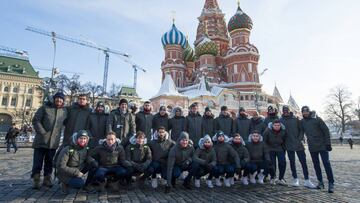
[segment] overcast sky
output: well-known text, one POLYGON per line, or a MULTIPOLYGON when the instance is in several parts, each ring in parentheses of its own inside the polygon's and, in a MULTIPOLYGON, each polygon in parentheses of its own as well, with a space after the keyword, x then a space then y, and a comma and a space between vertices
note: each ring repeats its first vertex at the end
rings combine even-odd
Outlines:
MULTIPOLYGON (((259 49, 260 55, 259 70, 269 69, 260 79, 263 84, 264 90, 271 94, 276 83, 283 97, 287 101, 290 91, 300 106, 307 104, 320 112, 330 88, 340 84, 348 86, 353 94, 354 99, 360 96, 360 39, 360 0, 241 0, 241 9, 252 18, 254 24, 250 40, 259 49)), ((148 73, 138 73, 138 93, 146 100, 157 93, 161 84, 160 64, 164 57, 161 39, 162 34, 170 29, 172 12, 176 12, 176 26, 185 34, 189 36, 189 42, 194 43, 198 22, 197 18, 201 13, 205 0, 51 0, 4 0, 1 4, 1 21, 0 44, 29 51, 31 63, 35 66, 51 67, 53 50, 51 38, 25 31, 27 24, 82 39, 90 40, 117 50, 128 52, 136 63, 146 68, 148 73)), ((56 68, 80 72, 82 81, 93 81, 102 85, 104 60, 104 54, 99 51, 62 41, 57 42, 56 68)), ((116 56, 110 55, 109 84, 113 83, 133 85, 133 72, 131 67, 116 56)), ((218 0, 220 7, 225 14, 226 22, 234 15, 237 8, 236 0, 218 0)), ((41 71, 40 77, 48 76, 51 72, 41 71)))

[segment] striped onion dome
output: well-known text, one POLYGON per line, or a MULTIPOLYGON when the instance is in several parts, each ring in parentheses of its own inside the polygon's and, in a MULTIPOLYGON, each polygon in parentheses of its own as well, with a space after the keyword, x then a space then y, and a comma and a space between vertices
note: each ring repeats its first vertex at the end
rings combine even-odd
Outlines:
POLYGON ((185 35, 180 31, 176 28, 175 24, 173 24, 171 29, 163 35, 161 40, 164 47, 168 45, 179 45, 183 47, 185 50, 186 46, 186 42, 187 42, 185 35))
POLYGON ((245 28, 251 30, 253 26, 253 23, 251 18, 245 13, 244 13, 240 7, 239 5, 236 13, 230 20, 228 24, 228 30, 229 32, 233 31, 237 29, 240 29, 245 28))

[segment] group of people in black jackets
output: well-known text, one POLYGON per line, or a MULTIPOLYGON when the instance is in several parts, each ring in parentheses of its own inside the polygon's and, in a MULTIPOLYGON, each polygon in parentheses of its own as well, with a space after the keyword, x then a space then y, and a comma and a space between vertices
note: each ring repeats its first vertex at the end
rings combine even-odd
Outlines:
POLYGON ((120 99, 119 107, 106 114, 104 102, 98 102, 93 111, 88 105, 88 98, 86 94, 78 95, 78 101, 71 106, 64 107, 64 93, 58 92, 53 97, 53 101, 47 103, 38 109, 33 119, 33 124, 36 134, 33 145, 34 150, 32 174, 33 188, 38 190, 41 186, 52 187, 52 174, 55 167, 55 176, 59 179, 63 193, 68 193, 70 188, 82 188, 88 192, 105 191, 108 187, 117 191, 119 184, 132 188, 135 180, 142 188, 149 179, 152 188, 157 188, 160 180, 164 180, 165 192, 169 192, 176 187, 177 179, 182 179, 183 186, 188 189, 201 187, 202 177, 208 188, 225 186, 230 188, 238 180, 242 185, 263 184, 268 180, 271 185, 288 185, 284 178, 286 167, 286 153, 288 156, 293 179, 290 185, 300 187, 295 161, 295 153, 302 167, 304 178, 304 186, 311 189, 324 189, 324 183, 319 158, 321 157, 328 179, 328 192, 334 193, 334 179, 329 157, 331 146, 329 130, 324 122, 306 106, 302 107, 302 121, 293 115, 288 106, 284 106, 280 118, 276 107, 268 106, 268 114, 265 119, 256 112, 249 118, 244 108, 240 107, 238 117, 233 120, 226 106, 222 106, 220 114, 216 119, 209 108, 205 108, 204 115, 199 114, 197 102, 191 105, 187 116, 185 117, 181 108, 177 107, 173 109, 173 115, 169 116, 166 107, 162 106, 157 114, 153 115, 150 101, 145 102, 138 113, 129 107, 127 99, 120 99), (318 181, 317 187, 310 181, 303 142, 305 133, 308 146, 318 181), (44 176, 41 184, 41 171, 44 176), (60 147, 62 131, 63 141, 60 147))

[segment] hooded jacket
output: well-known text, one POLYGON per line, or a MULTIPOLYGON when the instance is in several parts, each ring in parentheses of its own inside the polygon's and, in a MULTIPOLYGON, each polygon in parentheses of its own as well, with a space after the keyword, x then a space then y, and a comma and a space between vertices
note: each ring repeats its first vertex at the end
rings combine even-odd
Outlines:
POLYGON ((175 141, 179 138, 181 132, 186 130, 186 120, 184 116, 183 117, 183 112, 181 108, 180 107, 176 107, 173 109, 174 115, 174 117, 170 119, 169 124, 169 128, 171 132, 171 139, 175 141), (180 110, 181 114, 180 116, 176 116, 175 112, 178 110, 180 110))
POLYGON ((223 131, 225 134, 226 135, 230 137, 233 135, 234 131, 234 122, 230 115, 226 115, 220 114, 215 120, 215 131, 223 131))
POLYGON ((217 164, 224 165, 234 163, 236 164, 236 168, 240 168, 241 166, 239 157, 237 153, 229 143, 229 141, 230 139, 225 135, 224 134, 225 138, 224 142, 221 143, 217 141, 218 139, 218 133, 213 137, 213 141, 216 141, 216 143, 214 146, 214 147, 216 154, 217 160, 217 164))
POLYGON ((107 167, 118 166, 129 167, 132 165, 126 160, 126 156, 125 151, 121 143, 120 139, 116 139, 114 146, 110 147, 107 144, 105 139, 99 141, 99 145, 94 149, 90 153, 93 158, 98 162, 99 167, 107 167))
POLYGON ((60 181, 66 184, 68 184, 69 180, 73 177, 78 177, 80 173, 86 166, 87 165, 91 165, 97 162, 90 156, 89 155, 89 149, 87 146, 83 147, 78 146, 77 141, 77 140, 80 136, 79 137, 77 133, 74 133, 71 140, 71 144, 62 148, 61 152, 59 154, 56 164, 57 172, 57 176, 60 181))
POLYGON ((259 116, 260 117, 254 118, 256 117, 251 118, 250 129, 250 133, 251 133, 255 130, 259 131, 261 135, 262 134, 263 134, 267 127, 264 122, 264 118, 263 118, 259 116))
POLYGON ((177 141, 176 145, 171 148, 168 156, 167 167, 167 180, 168 186, 171 186, 171 179, 173 172, 174 165, 181 166, 186 163, 186 164, 190 165, 193 160, 192 159, 195 150, 189 137, 188 133, 184 132, 183 131, 180 135, 179 139, 177 141), (183 139, 188 139, 189 143, 187 147, 186 148, 182 148, 179 142, 183 139))
POLYGON ((263 137, 261 135, 259 142, 256 143, 252 141, 252 135, 249 135, 249 139, 247 145, 246 143, 246 148, 248 149, 250 160, 250 162, 259 163, 261 163, 265 161, 270 162, 270 156, 268 150, 263 141, 263 137))
POLYGON ((313 112, 312 112, 310 116, 307 118, 303 118, 301 121, 301 125, 302 129, 306 135, 309 149, 310 152, 315 152, 324 151, 326 150, 326 146, 331 145, 330 134, 329 130, 327 126, 324 121, 313 112))
POLYGON ((271 123, 276 120, 280 118, 279 117, 277 114, 273 115, 270 115, 268 112, 268 116, 265 118, 264 122, 266 126, 270 125, 268 124, 271 123))
POLYGON ((206 135, 206 136, 200 139, 198 144, 199 148, 197 148, 195 152, 193 157, 193 161, 197 163, 201 166, 206 166, 209 164, 215 167, 217 163, 217 159, 215 150, 214 149, 213 144, 209 135, 206 135), (205 141, 206 141, 209 140, 212 144, 211 148, 207 149, 204 146, 205 141))
POLYGON ((88 104, 86 106, 82 107, 77 103, 75 103, 71 106, 67 107, 67 117, 64 123, 65 123, 65 127, 63 141, 63 145, 67 145, 71 144, 71 140, 70 140, 73 133, 77 132, 80 130, 86 129, 89 117, 92 111, 88 104))
POLYGON ((235 130, 234 131, 235 133, 239 133, 241 137, 245 140, 248 140, 248 137, 251 132, 250 131, 251 121, 246 114, 246 116, 244 116, 239 113, 239 115, 237 119, 236 120, 235 130))
POLYGON ((152 137, 152 139, 148 144, 151 150, 152 154, 152 161, 156 161, 159 162, 164 165, 166 164, 168 156, 170 150, 175 144, 175 142, 170 139, 169 140, 169 135, 166 131, 166 136, 163 140, 158 138, 158 132, 155 132, 152 137))
POLYGON ((105 139, 106 135, 106 125, 108 117, 108 114, 104 113, 94 112, 90 114, 86 128, 89 133, 90 139, 89 143, 88 145, 91 149, 96 147, 101 139, 105 139))
POLYGON ((270 152, 273 151, 283 151, 286 149, 285 146, 285 142, 287 135, 285 130, 285 126, 282 124, 279 132, 274 131, 273 128, 273 124, 272 122, 268 124, 268 129, 265 131, 263 136, 264 142, 270 152))
POLYGON ((166 131, 169 131, 169 117, 167 113, 163 116, 160 115, 160 113, 156 113, 158 114, 155 114, 153 118, 152 125, 153 132, 157 131, 157 130, 160 126, 164 127, 166 131))
POLYGON ((187 131, 189 135, 191 140, 194 142, 192 143, 198 143, 198 142, 203 135, 202 128, 202 117, 198 112, 194 114, 190 112, 186 118, 186 133, 187 131))
POLYGON ((45 104, 37 110, 33 118, 32 123, 34 127, 36 133, 32 147, 35 148, 56 149, 59 147, 61 135, 61 130, 63 126, 65 120, 67 116, 67 109, 63 107, 58 109, 54 104, 45 104))
POLYGON ((138 164, 140 164, 144 166, 144 169, 146 169, 150 164, 152 160, 152 154, 151 150, 147 145, 147 141, 146 137, 143 145, 141 145, 137 144, 135 135, 130 138, 130 143, 126 148, 125 152, 127 161, 130 162, 133 167, 138 164))
POLYGON ((121 144, 125 146, 129 143, 129 138, 137 132, 135 132, 136 128, 135 119, 132 113, 127 109, 125 113, 120 112, 119 108, 115 109, 110 114, 107 121, 107 133, 110 132, 115 132, 117 137, 121 140, 121 144))
POLYGON ((212 113, 211 116, 208 116, 204 114, 203 116, 202 123, 202 130, 203 134, 208 135, 211 137, 214 136, 216 131, 215 130, 215 121, 214 116, 212 113))
MULTIPOLYGON (((233 142, 233 138, 230 138, 230 141, 231 145, 235 151, 236 151, 238 155, 240 160, 241 166, 245 166, 246 163, 250 161, 249 153, 246 147, 245 148, 245 143, 242 137, 241 138, 241 142, 240 144, 236 144, 233 142)), ((235 160, 232 160, 232 162, 235 162, 235 160)))
POLYGON ((149 113, 144 112, 143 107, 142 110, 136 114, 135 118, 136 128, 136 132, 141 131, 145 133, 147 139, 150 139, 152 134, 152 128, 153 116, 150 111, 149 113))
POLYGON ((301 125, 301 121, 297 118, 291 113, 288 117, 283 115, 280 119, 281 122, 285 127, 287 134, 286 141, 285 139, 286 150, 291 151, 299 151, 304 150, 304 147, 302 142, 304 139, 304 133, 302 130, 301 125))

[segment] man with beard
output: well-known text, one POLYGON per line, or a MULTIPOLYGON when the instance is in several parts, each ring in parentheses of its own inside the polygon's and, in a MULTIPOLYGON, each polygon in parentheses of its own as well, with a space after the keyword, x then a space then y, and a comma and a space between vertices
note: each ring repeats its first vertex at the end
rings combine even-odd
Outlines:
POLYGON ((116 137, 120 139, 121 140, 121 144, 125 147, 128 145, 130 137, 135 134, 136 127, 135 120, 132 113, 131 112, 128 108, 128 101, 125 99, 121 99, 119 103, 119 107, 118 108, 113 110, 110 114, 107 121, 107 133, 111 132, 115 132, 116 133, 116 137))
POLYGON ((165 128, 167 132, 169 129, 169 118, 166 107, 165 106, 161 106, 158 113, 153 117, 152 128, 154 133, 160 126, 166 127, 165 128))
POLYGON ((65 128, 63 141, 63 145, 66 146, 72 143, 70 138, 72 137, 73 133, 77 132, 80 130, 86 129, 86 126, 88 122, 88 119, 92 111, 88 104, 88 95, 86 94, 80 94, 78 97, 77 102, 75 103, 71 106, 67 107, 67 111, 68 111, 67 117, 65 121, 65 128))
POLYGON ((203 134, 208 135, 211 137, 214 136, 215 132, 215 121, 214 116, 211 111, 209 107, 206 107, 205 110, 202 121, 202 128, 203 134))
POLYGON ((174 115, 174 117, 170 119, 169 124, 169 128, 171 132, 171 140, 172 140, 176 141, 179 137, 181 132, 186 130, 186 120, 184 116, 183 115, 182 109, 179 107, 175 107, 173 111, 175 112, 174 115))
POLYGON ((267 125, 275 120, 279 119, 278 113, 278 109, 277 108, 272 106, 271 104, 269 107, 268 105, 267 112, 267 116, 264 121, 264 122, 266 126, 267 127, 269 126, 267 125))
POLYGON ((190 107, 190 111, 187 117, 186 118, 186 133, 187 131, 189 135, 191 140, 194 142, 192 143, 198 143, 198 142, 203 135, 202 128, 201 129, 202 123, 202 117, 198 111, 198 105, 197 103, 193 103, 190 107))
POLYGON ((240 135, 243 139, 247 141, 250 133, 250 127, 251 121, 248 117, 244 108, 242 107, 240 107, 239 110, 239 114, 237 120, 236 118, 235 132, 240 134, 240 135))
POLYGON ((324 121, 319 117, 317 117, 315 112, 310 112, 310 108, 307 106, 303 106, 301 110, 303 117, 301 124, 303 130, 307 137, 308 146, 311 156, 316 174, 318 180, 318 184, 317 189, 324 189, 324 184, 320 165, 319 156, 321 156, 322 162, 324 166, 327 176, 329 184, 328 189, 329 194, 334 192, 334 179, 331 165, 329 157, 329 152, 332 151, 330 136, 330 133, 328 128, 324 121))
POLYGON ((221 109, 220 115, 215 120, 215 130, 216 132, 221 131, 225 133, 225 135, 229 136, 230 138, 233 134, 234 130, 234 122, 228 111, 228 110, 227 106, 222 106, 221 109))
POLYGON ((252 119, 251 117, 250 128, 250 132, 257 131, 258 131, 260 135, 262 135, 266 129, 267 127, 264 122, 264 120, 261 116, 260 117, 258 112, 254 112, 253 115, 252 119))
POLYGON ((43 185, 47 187, 52 187, 51 177, 52 173, 53 165, 53 161, 57 148, 59 147, 61 135, 61 130, 63 126, 64 121, 67 116, 67 111, 64 107, 64 101, 65 95, 61 92, 57 92, 53 97, 54 103, 48 103, 39 108, 35 114, 33 118, 32 123, 34 127, 36 133, 33 144, 34 151, 33 158, 33 163, 32 172, 31 176, 33 180, 33 189, 40 189, 40 175, 44 165, 44 170, 43 174, 44 176, 43 185))
POLYGON ((97 146, 100 139, 105 139, 106 135, 106 123, 108 118, 108 114, 105 113, 105 105, 103 102, 99 101, 97 104, 94 112, 90 114, 90 116, 88 120, 87 127, 86 129, 88 130, 90 139, 88 145, 91 150, 97 146))
POLYGON ((143 105, 143 107, 141 111, 137 113, 135 118, 136 128, 136 132, 141 131, 145 133, 147 139, 150 140, 152 133, 152 129, 153 115, 151 114, 151 110, 152 110, 150 101, 146 101, 143 105))

